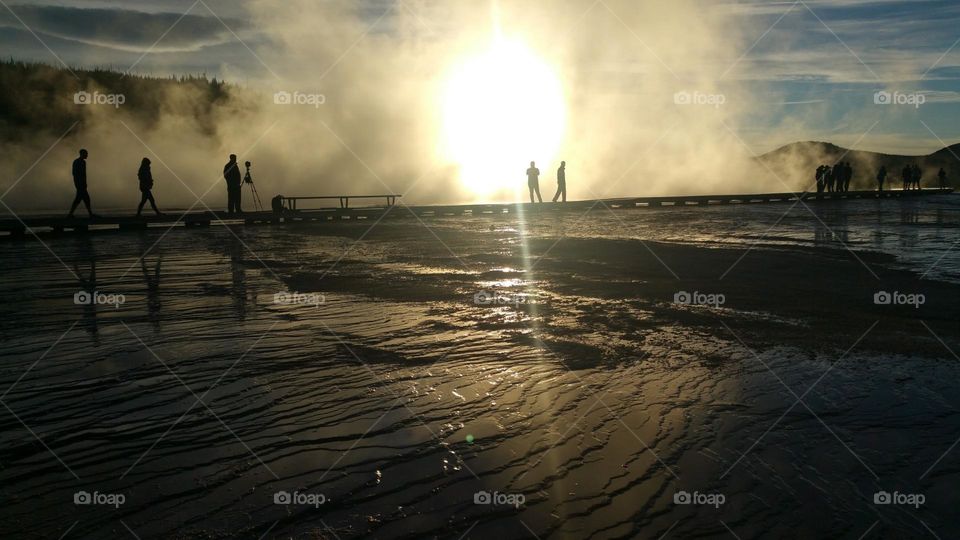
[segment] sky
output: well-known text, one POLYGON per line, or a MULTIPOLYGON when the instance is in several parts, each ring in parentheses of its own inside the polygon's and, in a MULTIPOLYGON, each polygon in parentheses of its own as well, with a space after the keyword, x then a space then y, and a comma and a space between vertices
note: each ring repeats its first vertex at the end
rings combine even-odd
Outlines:
MULTIPOLYGON (((317 191, 307 183, 319 170, 334 171, 338 188, 353 188, 349 179, 366 175, 372 189, 417 187, 426 201, 511 200, 515 192, 482 190, 455 194, 440 189, 451 175, 464 176, 464 164, 433 158, 444 139, 444 87, 458 66, 474 61, 495 36, 505 36, 522 45, 517 51, 540 58, 555 76, 567 108, 563 135, 547 155, 546 169, 566 157, 569 178, 585 178, 578 197, 752 189, 745 163, 734 163, 733 155, 755 156, 795 141, 825 141, 854 149, 923 156, 960 140, 960 2, 940 0, 800 0, 779 2, 706 0, 255 0, 19 0, 0 0, 0 48, 4 57, 85 68, 98 67, 156 75, 204 74, 271 93, 302 90, 326 96, 323 108, 269 109, 221 132, 240 135, 210 144, 198 135, 193 145, 209 154, 256 145, 257 159, 288 181, 286 191, 317 191)), ((523 119, 504 134, 473 134, 474 162, 496 152, 508 153, 525 138, 523 119)), ((527 157, 518 151, 505 168, 481 172, 500 178, 498 186, 522 186, 527 157)), ((459 115, 483 122, 496 109, 469 110, 472 96, 461 96, 459 115)), ((800 170, 797 178, 769 179, 763 189, 782 190, 809 176, 800 170)), ((160 129, 144 134, 145 144, 166 144, 170 133, 160 129)), ((539 121, 527 138, 547 140, 552 123, 539 121)), ((498 93, 528 83, 522 73, 492 89, 498 93)), ((28 166, 44 146, 24 151, 13 172, 28 166)), ((198 163, 171 161, 171 172, 198 168, 198 163)), ((118 138, 127 133, 114 126, 101 132, 118 138)), ((520 88, 536 101, 541 88, 520 88)))
MULTIPOLYGON (((886 151, 923 152, 960 139, 960 46, 960 2, 940 0, 806 0, 802 2, 702 2, 703 9, 734 20, 737 56, 703 57, 703 64, 725 65, 716 88, 749 86, 754 91, 749 112, 738 120, 737 132, 760 151, 791 140, 816 139, 886 151), (918 111, 905 111, 906 107, 876 107, 873 93, 880 91, 922 92, 926 101, 918 111)), ((28 4, 5 1, 0 13, 0 44, 5 56, 71 66, 106 67, 156 74, 206 73, 241 84, 287 77, 256 52, 278 38, 259 25, 247 0, 128 0, 120 3, 97 0, 38 0, 28 4)), ((696 65, 671 66, 668 60, 638 67, 625 52, 622 63, 602 66, 605 70, 642 73, 651 69, 672 72, 680 88, 696 65)), ((395 32, 391 25, 393 1, 362 0, 354 2, 361 17, 372 23, 386 11, 372 32, 395 32)), ((399 5, 425 19, 423 34, 434 40, 458 30, 430 20, 432 3, 407 0, 399 5)), ((616 16, 591 0, 581 3, 589 10, 575 31, 589 34, 592 26, 616 16)), ((638 34, 635 47, 649 49, 663 59, 668 58, 671 40, 645 39, 638 34)), ((347 51, 357 36, 330 35, 347 51)))

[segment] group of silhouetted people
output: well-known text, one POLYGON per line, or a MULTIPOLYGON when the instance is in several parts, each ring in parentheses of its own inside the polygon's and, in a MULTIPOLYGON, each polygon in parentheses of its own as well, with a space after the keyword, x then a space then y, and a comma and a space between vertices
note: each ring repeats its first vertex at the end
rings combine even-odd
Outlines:
POLYGON ((849 191, 850 183, 853 177, 853 169, 849 162, 838 162, 832 167, 826 165, 822 165, 817 168, 815 177, 817 189, 817 193, 830 192, 845 192, 849 191))
MULTIPOLYGON (((536 166, 534 161, 530 161, 530 167, 526 170, 531 203, 538 202, 542 203, 542 199, 539 188, 539 181, 540 171, 536 166)), ((557 190, 552 200, 554 202, 562 198, 562 202, 566 202, 566 198, 567 194, 565 170, 566 162, 562 161, 560 166, 557 171, 557 190)))
MULTIPOLYGON (((909 164, 904 166, 901 172, 902 188, 904 191, 909 190, 922 190, 921 182, 924 171, 916 164, 909 164)), ((937 174, 939 189, 947 189, 947 172, 941 167, 937 174)), ((888 173, 885 167, 881 167, 877 177, 878 191, 883 191, 883 186, 888 173)))
MULTIPOLYGON (((912 189, 921 190, 922 170, 917 164, 908 165, 901 170, 901 175, 904 191, 912 189)), ((884 183, 888 175, 887 169, 882 165, 876 176, 878 192, 883 192, 884 183)), ((941 167, 937 174, 939 185, 939 189, 947 189, 947 172, 941 167)))
MULTIPOLYGON (((840 162, 831 167, 827 165, 820 165, 816 171, 816 179, 817 193, 830 192, 848 192, 853 175, 853 169, 849 163, 840 162)), ((916 164, 907 164, 900 172, 904 190, 921 190, 922 169, 916 164)), ((876 175, 877 189, 881 193, 884 189, 884 184, 889 174, 885 166, 881 166, 876 175)), ((940 189, 947 189, 947 175, 944 169, 940 168, 937 176, 940 189)))
MULTIPOLYGON (((100 216, 92 212, 92 206, 87 183, 87 165, 86 161, 89 155, 87 149, 80 149, 78 158, 73 161, 72 168, 72 175, 76 193, 69 212, 68 217, 72 219, 77 208, 82 202, 91 218, 96 218, 100 216)), ((227 183, 228 203, 228 215, 241 214, 241 188, 244 180, 241 175, 236 155, 230 154, 228 163, 224 166, 223 175, 227 183)), ((137 210, 136 217, 141 217, 144 205, 148 202, 157 216, 165 215, 158 209, 153 193, 154 181, 151 169, 151 162, 148 158, 144 157, 141 162, 137 175, 141 197, 137 210)), ((249 178, 249 161, 248 164, 248 181, 253 182, 249 178)))
POLYGON ((901 175, 903 187, 901 188, 904 190, 916 189, 917 190, 921 189, 922 171, 918 165, 914 164, 908 164, 901 170, 901 175))

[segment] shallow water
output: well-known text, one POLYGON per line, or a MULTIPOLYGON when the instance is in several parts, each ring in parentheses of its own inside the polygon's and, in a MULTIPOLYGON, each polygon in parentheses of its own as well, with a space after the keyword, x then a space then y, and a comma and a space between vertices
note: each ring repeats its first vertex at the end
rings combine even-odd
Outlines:
MULTIPOLYGON (((811 257, 828 262, 853 250, 894 254, 888 265, 949 282, 960 278, 960 254, 952 249, 960 208, 952 196, 926 202, 868 201, 803 208, 778 205, 614 212, 598 208, 578 221, 578 215, 387 221, 297 228, 272 227, 92 235, 0 244, 5 276, 0 287, 0 393, 1 531, 5 537, 276 538, 869 538, 956 537, 960 530, 955 514, 959 456, 950 448, 960 433, 956 328, 930 322, 944 346, 932 342, 934 354, 906 354, 858 345, 864 332, 889 333, 855 321, 824 346, 770 337, 803 332, 817 322, 774 303, 759 312, 734 307, 682 309, 636 291, 681 269, 630 266, 609 255, 622 248, 641 253, 673 244, 716 250, 723 246, 755 247, 741 265, 718 264, 715 274, 733 277, 751 261, 773 261, 785 250, 810 250, 811 257), (920 507, 873 504, 880 490, 925 496, 920 507), (92 289, 124 298, 116 305, 76 306, 74 293, 92 289), (125 496, 119 506, 74 504, 80 490, 125 496), (723 495, 719 506, 675 504, 679 492, 723 495), (282 490, 322 504, 275 504, 274 495, 282 490), (476 504, 480 491, 500 493, 500 504, 476 504), (275 302, 275 293, 303 292, 295 304, 275 302), (474 301, 481 291, 498 298, 492 304, 474 301)), ((934 341, 920 324, 904 331, 934 341)), ((868 272, 851 262, 844 271, 868 272)))

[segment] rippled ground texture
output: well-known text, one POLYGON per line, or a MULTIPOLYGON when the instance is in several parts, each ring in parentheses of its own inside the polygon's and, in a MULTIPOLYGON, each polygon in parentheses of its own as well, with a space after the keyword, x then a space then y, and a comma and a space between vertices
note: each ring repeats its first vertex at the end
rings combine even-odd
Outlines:
POLYGON ((956 517, 960 426, 958 296, 960 218, 954 196, 924 202, 870 201, 804 207, 770 206, 571 213, 416 221, 403 207, 392 210, 407 218, 353 223, 93 235, 1 244, 0 321, 0 533, 7 538, 99 538, 951 538, 960 535, 956 517), (919 306, 874 304, 879 291, 925 295, 919 306), (73 295, 94 290, 122 305, 76 305, 73 295), (714 306, 675 303, 683 291, 714 306), (890 492, 896 504, 875 504, 877 492, 890 492))

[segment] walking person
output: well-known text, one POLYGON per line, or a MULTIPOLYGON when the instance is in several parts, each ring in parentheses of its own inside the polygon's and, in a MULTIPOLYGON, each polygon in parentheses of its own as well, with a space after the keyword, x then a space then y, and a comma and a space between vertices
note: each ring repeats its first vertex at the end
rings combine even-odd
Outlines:
POLYGON ((163 215, 158 209, 152 194, 152 190, 154 183, 150 166, 151 162, 148 158, 144 157, 138 172, 139 187, 141 194, 141 200, 138 206, 136 217, 141 217, 142 209, 148 200, 154 212, 159 216, 163 215))
POLYGON ((227 207, 227 215, 242 214, 241 199, 242 178, 237 161, 237 156, 234 154, 230 154, 228 163, 224 167, 223 175, 227 185, 228 202, 227 207))
POLYGON ((557 191, 555 195, 551 201, 556 202, 562 195, 562 202, 566 202, 566 190, 565 167, 565 161, 562 161, 560 166, 557 171, 557 191))
POLYGON ((881 166, 880 170, 878 172, 876 177, 878 186, 878 192, 883 193, 883 186, 887 173, 885 166, 881 166))
POLYGON ((79 150, 79 157, 73 161, 72 168, 72 173, 76 194, 67 218, 73 218, 75 210, 82 200, 90 217, 95 218, 100 216, 93 213, 91 209, 91 200, 88 191, 86 161, 88 154, 86 149, 79 150))
POLYGON ((531 203, 534 203, 534 193, 539 203, 542 203, 542 199, 539 188, 539 177, 540 173, 539 169, 535 166, 535 162, 531 160, 530 165, 526 172, 528 177, 528 186, 530 193, 530 197, 531 203))

